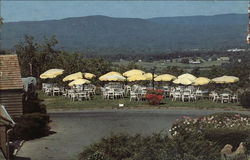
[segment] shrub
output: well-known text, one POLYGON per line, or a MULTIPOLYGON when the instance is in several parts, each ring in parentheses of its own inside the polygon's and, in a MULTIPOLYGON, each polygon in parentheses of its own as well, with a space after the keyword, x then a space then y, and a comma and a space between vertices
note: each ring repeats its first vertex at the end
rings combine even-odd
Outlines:
POLYGON ((148 100, 149 104, 153 105, 157 105, 161 103, 160 102, 163 98, 163 90, 148 90, 146 95, 145 96, 146 99, 148 100))
POLYGON ((17 123, 13 130, 13 134, 11 137, 12 140, 28 140, 41 137, 46 136, 49 134, 50 127, 48 126, 49 120, 49 116, 46 114, 37 113, 34 113, 30 114, 26 114, 22 116, 15 119, 16 124, 17 123))
POLYGON ((150 136, 143 136, 138 134, 133 136, 122 134, 117 135, 113 135, 107 138, 103 138, 100 142, 92 145, 86 148, 79 156, 79 160, 143 160, 158 160, 162 159, 169 160, 173 160, 170 154, 175 155, 171 152, 175 149, 172 148, 171 141, 167 135, 157 134, 150 136))
POLYGON ((212 159, 219 155, 219 151, 227 144, 232 144, 235 150, 241 142, 244 142, 247 137, 250 133, 250 117, 247 115, 235 113, 218 113, 198 118, 184 117, 181 119, 176 121, 173 125, 170 130, 171 135, 181 144, 177 145, 180 146, 183 153, 189 153, 189 155, 200 156, 199 154, 197 155, 196 151, 212 156, 208 159, 212 159), (201 148, 211 149, 214 151, 210 154, 204 152, 204 150, 199 151, 195 146, 204 146, 201 148))
POLYGON ((240 104, 245 108, 250 108, 250 92, 249 91, 245 91, 240 97, 240 104))
POLYGON ((25 92, 23 95, 23 108, 24 108, 23 110, 24 114, 31 113, 42 113, 46 114, 47 110, 46 112, 46 106, 40 102, 42 102, 43 101, 39 99, 37 93, 31 93, 25 92))

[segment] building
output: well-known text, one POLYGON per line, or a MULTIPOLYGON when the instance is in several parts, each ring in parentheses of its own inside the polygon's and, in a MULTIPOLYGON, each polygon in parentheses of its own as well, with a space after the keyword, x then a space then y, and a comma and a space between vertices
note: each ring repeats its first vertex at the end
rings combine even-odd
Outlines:
POLYGON ((0 104, 4 105, 5 106, 7 111, 10 115, 12 117, 19 116, 23 114, 23 108, 22 101, 23 89, 19 64, 18 60, 17 55, 0 55, 0 104))
POLYGON ((195 60, 190 59, 189 62, 189 64, 201 64, 201 61, 199 59, 195 60))
POLYGON ((230 58, 228 57, 221 57, 216 59, 219 61, 230 61, 230 58))

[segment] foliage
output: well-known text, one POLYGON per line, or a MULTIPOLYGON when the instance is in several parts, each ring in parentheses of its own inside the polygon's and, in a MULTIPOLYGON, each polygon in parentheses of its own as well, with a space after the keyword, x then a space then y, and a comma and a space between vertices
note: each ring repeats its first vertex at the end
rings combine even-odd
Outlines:
POLYGON ((79 156, 79 160, 85 159, 92 160, 100 159, 101 160, 139 160, 141 159, 152 160, 207 160, 205 159, 214 160, 221 160, 220 151, 227 144, 232 144, 235 150, 238 146, 240 142, 243 142, 249 153, 250 146, 250 135, 249 137, 250 130, 249 128, 250 116, 236 113, 217 113, 195 119, 188 117, 178 120, 172 127, 170 131, 172 137, 169 137, 161 133, 150 136, 145 136, 137 135, 133 136, 129 135, 113 135, 107 138, 103 138, 100 142, 86 148, 79 156))
POLYGON ((24 114, 31 113, 41 113, 46 114, 46 106, 40 102, 42 102, 42 100, 38 98, 38 94, 36 93, 31 93, 25 92, 23 95, 23 101, 22 99, 23 105, 23 112, 24 114))
POLYGON ((250 154, 250 136, 249 134, 245 141, 245 145, 247 150, 247 154, 250 154))
POLYGON ((240 101, 241 105, 245 108, 250 108, 250 92, 249 91, 245 91, 240 97, 240 101))
POLYGON ((189 59, 187 58, 183 58, 181 61, 181 63, 188 64, 189 64, 189 59))
POLYGON ((42 102, 42 100, 38 98, 38 94, 35 92, 31 92, 27 91, 29 92, 24 92, 23 97, 23 110, 24 114, 20 117, 15 118, 14 120, 16 123, 13 130, 13 134, 11 135, 11 139, 14 140, 28 140, 41 137, 46 136, 50 133, 50 128, 49 126, 50 118, 46 111, 46 106, 40 102, 42 102))
POLYGON ((100 142, 85 148, 83 152, 79 156, 79 160, 142 160, 140 159, 149 160, 175 160, 174 155, 174 149, 170 139, 169 139, 167 135, 159 134, 154 134, 150 136, 143 136, 138 134, 133 136, 129 135, 121 134, 113 135, 107 138, 103 138, 100 142))
POLYGON ((0 25, 4 24, 3 23, 3 19, 4 18, 0 17, 0 25))
POLYGON ((159 105, 161 100, 163 99, 163 90, 157 90, 149 89, 151 90, 147 90, 147 92, 145 96, 146 99, 148 100, 149 104, 154 105, 159 105))
MULTIPOLYGON (((54 35, 49 39, 45 38, 43 42, 39 44, 35 42, 33 37, 26 35, 24 42, 21 42, 15 46, 15 50, 18 56, 21 68, 22 76, 33 76, 38 78, 43 72, 49 69, 54 68, 61 68, 65 70, 63 75, 59 77, 49 81, 53 82, 62 83, 61 85, 67 85, 63 84, 59 78, 63 79, 63 76, 77 72, 89 72, 93 73, 97 75, 97 77, 109 71, 111 71, 111 67, 110 63, 102 58, 98 57, 94 58, 84 58, 83 54, 75 53, 71 54, 63 51, 56 50, 55 47, 57 43, 58 43, 54 35)), ((94 79, 94 85, 96 82, 94 79)))
POLYGON ((49 121, 49 115, 40 113, 28 113, 30 114, 25 114, 20 117, 16 118, 15 121, 17 123, 14 128, 13 131, 12 139, 17 140, 28 140, 41 137, 46 136, 49 134, 50 127, 48 125, 49 121))
POLYGON ((198 118, 184 117, 182 118, 184 119, 177 120, 173 125, 170 130, 171 135, 175 138, 175 137, 179 138, 183 137, 186 141, 189 138, 188 135, 199 135, 207 141, 208 141, 216 148, 222 149, 226 144, 230 144, 236 149, 240 143, 240 142, 244 142, 250 133, 250 117, 247 115, 235 113, 216 113, 218 114, 214 114, 198 118))

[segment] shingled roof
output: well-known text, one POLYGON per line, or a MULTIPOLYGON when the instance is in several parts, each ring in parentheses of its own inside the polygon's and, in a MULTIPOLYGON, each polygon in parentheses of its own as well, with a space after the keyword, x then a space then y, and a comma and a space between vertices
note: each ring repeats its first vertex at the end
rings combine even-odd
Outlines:
POLYGON ((22 85, 20 69, 18 60, 17 55, 0 55, 0 90, 18 89, 22 89, 22 85))

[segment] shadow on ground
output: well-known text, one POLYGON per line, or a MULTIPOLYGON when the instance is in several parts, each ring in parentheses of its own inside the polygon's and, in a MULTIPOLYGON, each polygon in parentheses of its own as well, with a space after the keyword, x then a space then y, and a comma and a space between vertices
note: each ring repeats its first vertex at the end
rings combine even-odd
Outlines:
POLYGON ((26 157, 22 157, 16 156, 15 157, 14 156, 12 160, 31 160, 31 158, 26 157))

